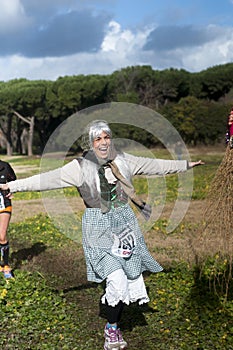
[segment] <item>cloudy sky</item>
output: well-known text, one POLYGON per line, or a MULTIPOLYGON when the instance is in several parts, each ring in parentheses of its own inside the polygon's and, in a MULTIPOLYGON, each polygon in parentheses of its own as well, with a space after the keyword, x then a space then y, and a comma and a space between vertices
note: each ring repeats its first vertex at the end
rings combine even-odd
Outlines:
POLYGON ((233 62, 233 0, 0 0, 0 81, 6 81, 17 78, 56 80, 59 76, 86 74, 110 74, 114 71, 128 66, 141 65, 149 65, 158 70, 168 68, 182 68, 191 72, 199 71, 215 65, 233 62))

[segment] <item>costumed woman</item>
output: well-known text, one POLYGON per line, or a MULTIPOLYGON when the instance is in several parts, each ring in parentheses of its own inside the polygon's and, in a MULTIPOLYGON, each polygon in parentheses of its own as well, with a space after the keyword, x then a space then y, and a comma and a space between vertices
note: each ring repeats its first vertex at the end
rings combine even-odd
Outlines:
POLYGON ((150 218, 150 207, 140 200, 135 193, 131 180, 133 175, 163 175, 187 171, 191 167, 204 164, 200 161, 196 162, 188 162, 184 160, 168 160, 139 157, 116 151, 112 138, 112 132, 108 124, 104 121, 94 121, 87 126, 88 150, 79 158, 72 161, 60 168, 24 179, 16 180, 3 187, 9 188, 11 193, 19 191, 41 191, 73 186, 77 187, 86 207, 82 220, 83 247, 86 261, 88 281, 100 283, 106 280, 106 288, 101 300, 106 307, 107 322, 104 329, 105 340, 104 345, 104 350, 121 350, 126 348, 127 344, 123 337, 119 327, 123 306, 132 302, 145 303, 149 301, 142 273, 148 271, 156 273, 162 271, 160 264, 152 257, 147 248, 135 214, 128 202, 131 200, 141 211, 145 218, 150 218))

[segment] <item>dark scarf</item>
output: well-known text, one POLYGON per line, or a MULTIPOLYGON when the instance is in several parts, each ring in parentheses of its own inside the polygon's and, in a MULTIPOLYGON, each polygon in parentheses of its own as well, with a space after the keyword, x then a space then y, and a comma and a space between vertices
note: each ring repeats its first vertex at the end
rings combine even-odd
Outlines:
POLYGON ((105 176, 105 168, 110 167, 113 174, 117 180, 119 180, 124 191, 134 204, 136 207, 142 214, 146 220, 149 220, 152 211, 151 206, 147 204, 143 201, 137 196, 134 188, 130 181, 127 180, 121 173, 117 165, 114 160, 117 154, 115 150, 112 150, 111 155, 108 160, 98 159, 93 151, 84 152, 83 156, 84 158, 93 162, 99 166, 98 173, 100 181, 101 199, 101 206, 102 212, 107 212, 111 209, 111 204, 117 196, 116 189, 116 184, 109 184, 105 176))

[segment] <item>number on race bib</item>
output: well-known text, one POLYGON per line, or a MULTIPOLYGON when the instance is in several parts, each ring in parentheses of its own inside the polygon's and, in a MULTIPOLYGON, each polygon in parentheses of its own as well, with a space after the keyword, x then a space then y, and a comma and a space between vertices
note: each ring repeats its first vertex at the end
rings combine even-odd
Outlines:
POLYGON ((114 240, 114 242, 112 248, 112 253, 117 256, 126 258, 131 256, 136 244, 136 238, 132 229, 128 226, 126 228, 122 230, 119 234, 113 234, 114 240))

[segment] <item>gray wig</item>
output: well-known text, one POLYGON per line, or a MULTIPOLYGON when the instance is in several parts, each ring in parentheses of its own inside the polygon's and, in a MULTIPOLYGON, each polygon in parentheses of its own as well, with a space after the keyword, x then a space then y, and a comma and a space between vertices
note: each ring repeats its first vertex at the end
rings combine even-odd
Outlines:
POLYGON ((102 132, 104 132, 112 138, 112 132, 107 122, 103 120, 95 120, 88 124, 85 130, 85 132, 82 139, 83 139, 83 145, 86 150, 88 149, 92 149, 94 140, 100 136, 102 132))
MULTIPOLYGON (((86 151, 92 150, 93 148, 93 144, 94 140, 100 136, 102 132, 104 132, 112 138, 112 133, 110 128, 107 122, 103 120, 95 120, 90 123, 86 126, 85 131, 82 138, 82 148, 86 151)), ((95 195, 95 188, 100 193, 99 177, 97 172, 98 168, 97 164, 96 164, 92 162, 88 161, 84 158, 82 163, 81 164, 82 171, 84 180, 90 189, 91 192, 91 196, 94 197, 95 195)))

